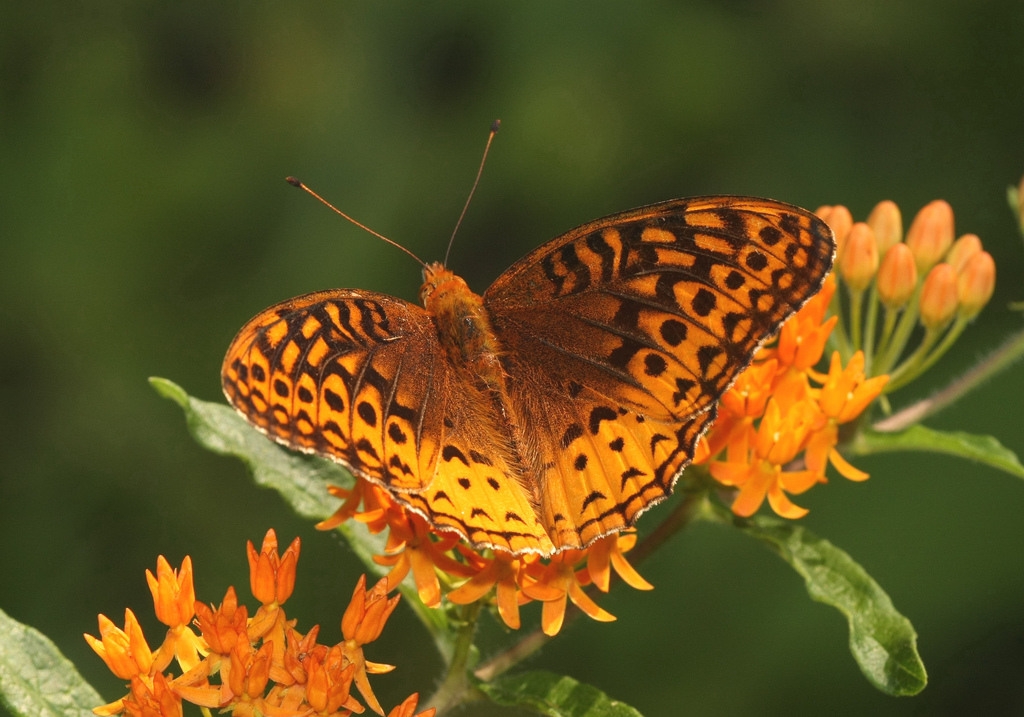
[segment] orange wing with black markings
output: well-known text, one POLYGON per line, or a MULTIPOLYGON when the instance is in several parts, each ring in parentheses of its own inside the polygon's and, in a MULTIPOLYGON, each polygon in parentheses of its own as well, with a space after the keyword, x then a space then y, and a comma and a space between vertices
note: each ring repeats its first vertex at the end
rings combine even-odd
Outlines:
POLYGON ((508 440, 495 425, 493 409, 441 349, 433 320, 422 308, 389 296, 356 289, 310 293, 267 309, 246 324, 234 340, 223 362, 222 384, 230 403, 254 426, 284 446, 337 460, 356 474, 390 490, 402 502, 425 516, 437 528, 457 531, 472 542, 514 552, 550 552, 551 546, 533 503, 521 487, 519 471, 509 452, 508 440))
POLYGON ((506 352, 511 397, 527 426, 535 453, 545 457, 537 469, 542 490, 542 518, 553 531, 556 546, 580 546, 631 524, 644 509, 669 494, 680 471, 691 461, 696 442, 713 419, 717 401, 786 318, 817 292, 832 266, 834 247, 828 225, 807 211, 773 200, 742 197, 707 197, 664 202, 593 221, 539 247, 503 274, 483 295, 495 332, 506 352))

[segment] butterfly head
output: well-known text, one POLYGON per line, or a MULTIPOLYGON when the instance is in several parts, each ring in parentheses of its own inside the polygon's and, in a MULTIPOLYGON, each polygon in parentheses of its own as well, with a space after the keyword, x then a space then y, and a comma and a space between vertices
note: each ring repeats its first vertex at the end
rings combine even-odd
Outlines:
POLYGON ((445 267, 438 261, 425 266, 423 272, 424 279, 420 291, 420 301, 425 308, 433 314, 432 308, 472 294, 468 286, 464 280, 445 267))

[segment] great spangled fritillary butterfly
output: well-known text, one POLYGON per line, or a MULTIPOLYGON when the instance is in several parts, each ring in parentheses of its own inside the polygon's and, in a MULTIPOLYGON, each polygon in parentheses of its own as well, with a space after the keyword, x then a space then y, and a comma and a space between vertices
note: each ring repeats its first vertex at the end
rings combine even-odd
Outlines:
POLYGON ((244 326, 228 349, 221 376, 227 398, 251 424, 284 446, 333 459, 363 478, 387 489, 401 504, 425 517, 436 530, 457 532, 476 547, 546 555, 585 545, 628 526, 647 508, 665 498, 692 457, 698 439, 715 418, 718 399, 782 322, 818 291, 833 262, 834 244, 827 224, 805 210, 769 199, 717 196, 662 202, 593 221, 545 243, 512 266, 481 297, 439 262, 425 267, 420 307, 394 297, 352 288, 309 293, 264 310, 244 326))

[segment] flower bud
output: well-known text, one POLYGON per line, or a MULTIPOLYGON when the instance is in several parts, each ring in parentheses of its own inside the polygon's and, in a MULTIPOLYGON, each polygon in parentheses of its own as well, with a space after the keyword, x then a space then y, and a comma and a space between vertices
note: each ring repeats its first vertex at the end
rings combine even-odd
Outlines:
POLYGON ((964 264, 962 271, 958 273, 957 282, 961 314, 967 318, 972 318, 977 315, 990 299, 994 290, 995 276, 995 267, 994 260, 988 252, 980 251, 969 258, 964 264))
POLYGON ((957 277, 951 266, 945 263, 941 263, 934 266, 926 278, 922 289, 920 307, 920 316, 922 325, 929 329, 941 328, 955 315, 959 300, 958 296, 957 277))
POLYGON ((826 215, 821 217, 829 226, 833 232, 836 244, 836 255, 835 259, 838 264, 845 250, 845 244, 850 230, 853 224, 852 216, 849 210, 845 206, 839 205, 830 208, 826 215))
POLYGON ((915 217, 907 233, 906 243, 914 255, 919 273, 925 273, 941 260, 953 243, 954 233, 954 221, 952 207, 943 200, 935 200, 921 209, 915 217))
POLYGON ((875 232, 867 223, 859 222, 853 225, 847 237, 846 244, 840 264, 841 276, 850 288, 856 291, 862 291, 869 286, 879 266, 879 252, 875 232))
POLYGON ((969 259, 982 250, 982 244, 977 235, 971 234, 965 234, 958 239, 953 245, 946 257, 945 261, 950 264, 958 275, 962 272, 963 268, 969 259))
POLYGON ((901 213, 897 205, 889 200, 883 200, 874 207, 867 220, 867 224, 874 230, 878 247, 879 256, 884 256, 890 247, 902 241, 903 234, 901 213))
POLYGON ((909 300, 917 286, 918 276, 915 261, 912 253, 905 243, 896 243, 886 252, 881 262, 876 283, 881 301, 888 308, 893 310, 902 308, 909 300))

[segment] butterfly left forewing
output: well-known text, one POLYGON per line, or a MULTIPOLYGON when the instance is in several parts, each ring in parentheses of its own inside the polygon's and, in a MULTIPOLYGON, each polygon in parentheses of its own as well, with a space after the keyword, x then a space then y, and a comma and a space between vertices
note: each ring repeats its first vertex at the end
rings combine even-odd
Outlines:
POLYGON ((421 308, 382 294, 353 290, 337 290, 301 296, 265 310, 243 327, 229 349, 222 370, 222 384, 229 401, 249 422, 283 445, 338 461, 361 477, 388 489, 396 500, 422 515, 437 529, 457 532, 474 545, 522 553, 551 553, 552 545, 537 513, 535 496, 519 482, 520 468, 510 452, 508 437, 497 427, 493 406, 458 366, 451 365, 439 345, 434 320, 421 308))
POLYGON ((304 295, 267 309, 244 326, 229 348, 222 370, 222 384, 229 401, 252 424, 283 445, 337 460, 363 477, 398 490, 419 490, 433 477, 440 441, 422 426, 441 423, 445 402, 421 376, 443 368, 430 319, 420 308, 386 295, 358 291, 338 290, 304 295))

